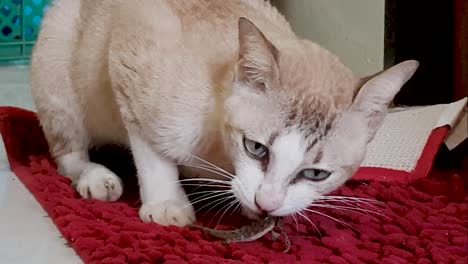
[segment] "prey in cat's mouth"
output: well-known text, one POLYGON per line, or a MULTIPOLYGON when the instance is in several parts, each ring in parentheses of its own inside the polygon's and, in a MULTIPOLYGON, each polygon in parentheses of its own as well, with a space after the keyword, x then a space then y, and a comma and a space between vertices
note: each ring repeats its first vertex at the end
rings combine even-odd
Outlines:
POLYGON ((284 236, 284 245, 285 249, 282 251, 286 253, 291 249, 291 243, 285 230, 283 226, 283 219, 276 217, 266 217, 253 223, 234 230, 218 230, 209 228, 199 225, 195 224, 191 225, 191 227, 199 229, 209 234, 218 238, 224 239, 223 244, 228 244, 234 242, 250 242, 258 239, 270 232, 272 233, 273 240, 276 240, 280 236, 284 236), (275 232, 273 228, 278 227, 280 233, 275 232))

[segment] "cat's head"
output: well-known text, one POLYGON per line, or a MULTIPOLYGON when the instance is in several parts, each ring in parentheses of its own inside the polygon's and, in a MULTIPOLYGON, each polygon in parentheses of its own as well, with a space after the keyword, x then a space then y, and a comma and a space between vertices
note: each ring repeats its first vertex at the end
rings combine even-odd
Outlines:
POLYGON ((295 45, 282 43, 279 47, 270 42, 255 25, 242 17, 239 21, 239 59, 237 64, 236 77, 231 92, 225 100, 225 139, 234 164, 236 176, 232 183, 233 192, 240 201, 247 213, 258 215, 266 212, 276 216, 283 216, 293 214, 306 208, 314 201, 338 188, 356 172, 365 156, 367 146, 380 126, 387 111, 388 105, 406 81, 411 77, 418 67, 418 62, 414 61, 403 62, 373 77, 362 85, 344 65, 333 55, 319 46, 304 40, 297 40, 295 45))

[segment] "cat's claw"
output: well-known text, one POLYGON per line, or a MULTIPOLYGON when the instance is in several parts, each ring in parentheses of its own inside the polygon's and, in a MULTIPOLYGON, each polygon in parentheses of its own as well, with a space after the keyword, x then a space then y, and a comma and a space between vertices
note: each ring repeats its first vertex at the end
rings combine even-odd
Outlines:
POLYGON ((193 224, 196 220, 194 210, 192 205, 186 202, 172 200, 170 201, 166 201, 159 203, 149 203, 143 204, 139 212, 140 217, 143 222, 155 222, 162 225, 167 226, 177 226, 182 227, 187 226, 193 224))
POLYGON ((103 201, 112 202, 117 201, 121 196, 123 192, 123 185, 119 177, 115 175, 112 171, 104 167, 94 167, 90 169, 85 171, 84 171, 80 177, 76 186, 77 190, 83 198, 90 199, 95 199, 103 201))

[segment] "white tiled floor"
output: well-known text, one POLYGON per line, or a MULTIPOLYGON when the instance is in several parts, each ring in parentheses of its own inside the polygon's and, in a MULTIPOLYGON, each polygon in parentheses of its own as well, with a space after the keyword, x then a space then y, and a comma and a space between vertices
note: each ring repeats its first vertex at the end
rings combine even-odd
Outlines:
MULTIPOLYGON (((83 263, 73 250, 65 245, 65 241, 53 223, 39 204, 24 186, 9 169, 2 141, 0 141, 0 252, 0 263, 11 264, 21 263, 48 264, 66 264, 83 263)), ((28 109, 34 109, 29 90, 28 68, 24 66, 6 67, 2 66, 0 70, 0 105, 16 106, 28 109)))

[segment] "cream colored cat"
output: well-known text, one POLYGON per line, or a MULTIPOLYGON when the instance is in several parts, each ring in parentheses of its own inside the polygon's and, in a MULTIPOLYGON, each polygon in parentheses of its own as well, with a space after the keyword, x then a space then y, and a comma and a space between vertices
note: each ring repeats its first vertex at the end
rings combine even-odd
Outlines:
POLYGON ((132 151, 137 169, 142 205, 139 215, 143 221, 152 221, 165 225, 186 226, 195 220, 194 210, 178 180, 179 168, 188 176, 215 178, 214 183, 230 187, 230 191, 240 203, 245 213, 252 217, 263 214, 282 216, 299 212, 315 200, 339 187, 354 174, 364 157, 367 145, 382 122, 389 103, 418 67, 417 61, 404 62, 377 75, 361 86, 359 80, 332 54, 314 43, 296 37, 286 20, 265 0, 142 0, 134 1, 112 0, 60 0, 48 11, 33 54, 31 70, 32 91, 40 120, 52 154, 58 164, 60 172, 71 178, 82 196, 111 202, 118 200, 124 187, 118 177, 105 167, 89 161, 87 151, 92 146, 114 143, 128 146, 132 151), (201 158, 221 168, 207 166, 201 158))

